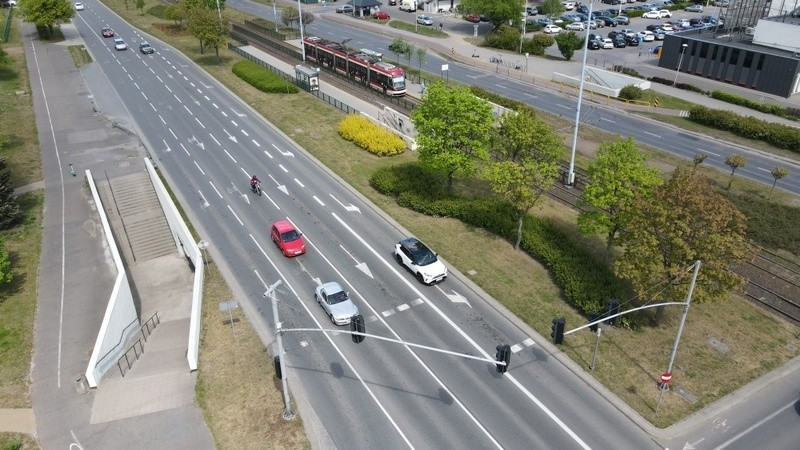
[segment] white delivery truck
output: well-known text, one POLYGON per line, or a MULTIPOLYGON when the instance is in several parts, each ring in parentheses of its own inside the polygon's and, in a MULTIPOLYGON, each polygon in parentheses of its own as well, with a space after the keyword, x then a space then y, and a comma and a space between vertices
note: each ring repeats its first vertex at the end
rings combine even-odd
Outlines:
POLYGON ((415 12, 417 9, 417 1, 415 0, 402 0, 399 7, 400 11, 415 12))

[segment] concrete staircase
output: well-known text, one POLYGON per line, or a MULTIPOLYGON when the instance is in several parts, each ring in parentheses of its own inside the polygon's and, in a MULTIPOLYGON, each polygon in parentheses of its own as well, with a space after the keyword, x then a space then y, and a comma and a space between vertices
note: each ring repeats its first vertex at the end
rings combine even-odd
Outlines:
POLYGON ((174 239, 162 211, 161 206, 147 173, 139 173, 110 179, 107 187, 109 197, 104 197, 108 214, 119 217, 123 228, 122 232, 118 232, 120 246, 125 254, 129 253, 131 265, 175 253, 176 247, 174 239))

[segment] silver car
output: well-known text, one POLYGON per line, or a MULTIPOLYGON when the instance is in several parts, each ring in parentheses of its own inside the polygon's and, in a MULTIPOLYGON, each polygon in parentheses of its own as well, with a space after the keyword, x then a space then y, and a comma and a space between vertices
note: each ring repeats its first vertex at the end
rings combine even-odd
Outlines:
POLYGON ((421 15, 417 17, 417 23, 430 26, 433 25, 433 21, 431 17, 425 15, 421 15))
POLYGON ((355 304, 351 301, 348 294, 338 282, 328 282, 317 287, 315 291, 315 299, 321 306, 332 322, 336 325, 346 325, 350 323, 353 316, 358 315, 358 309, 355 304))

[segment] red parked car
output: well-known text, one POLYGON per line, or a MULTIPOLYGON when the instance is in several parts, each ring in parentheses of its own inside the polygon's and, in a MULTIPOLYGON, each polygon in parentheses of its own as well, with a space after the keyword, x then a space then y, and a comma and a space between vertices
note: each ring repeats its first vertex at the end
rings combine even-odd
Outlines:
POLYGON ((288 221, 282 220, 273 224, 271 230, 271 238, 286 257, 292 257, 306 253, 306 246, 300 232, 288 221))
POLYGON ((114 31, 111 29, 107 27, 106 27, 102 29, 102 36, 106 38, 115 36, 114 35, 114 31))
POLYGON ((377 11, 371 16, 375 19, 384 20, 388 20, 390 19, 390 15, 388 13, 381 11, 377 11))
POLYGON ((468 21, 474 23, 479 23, 480 21, 480 16, 476 14, 471 14, 466 17, 467 22, 468 21))

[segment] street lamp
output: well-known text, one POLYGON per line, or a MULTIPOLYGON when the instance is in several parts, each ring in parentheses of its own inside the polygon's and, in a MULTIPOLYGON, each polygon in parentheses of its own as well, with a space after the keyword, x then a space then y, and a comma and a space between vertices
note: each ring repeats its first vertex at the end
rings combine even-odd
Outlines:
POLYGON ((677 80, 685 51, 688 46, 689 45, 685 43, 681 45, 681 49, 679 61, 678 65, 676 69, 676 73, 673 84, 674 87, 677 82, 677 80))

